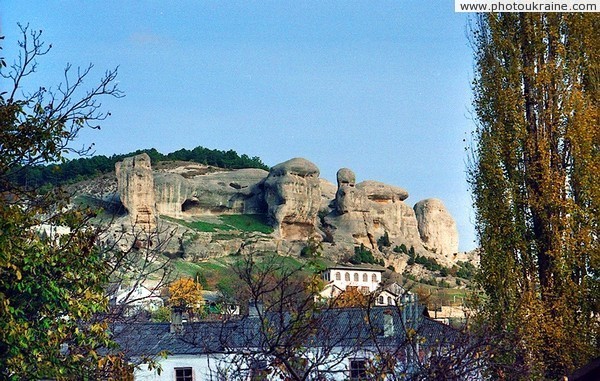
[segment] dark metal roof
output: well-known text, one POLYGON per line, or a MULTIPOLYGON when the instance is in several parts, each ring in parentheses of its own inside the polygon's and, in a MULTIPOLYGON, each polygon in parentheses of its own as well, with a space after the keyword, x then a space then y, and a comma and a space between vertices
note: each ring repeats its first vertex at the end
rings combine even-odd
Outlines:
MULTIPOLYGON (((323 272, 330 270, 345 270, 364 271, 370 271, 383 273, 386 270, 384 269, 374 267, 370 267, 365 264, 360 265, 362 266, 342 265, 338 265, 330 267, 326 268, 328 269, 323 270, 323 272)), ((372 265, 375 266, 379 266, 377 265, 372 265)))
POLYGON ((290 314, 277 314, 267 311, 262 318, 247 316, 226 321, 208 321, 184 323, 182 333, 170 333, 170 323, 136 323, 112 327, 115 339, 127 355, 132 357, 155 355, 162 351, 166 351, 170 354, 183 354, 192 355, 240 351, 246 348, 258 348, 275 345, 288 346, 292 343, 308 347, 345 347, 356 348, 372 346, 376 343, 380 345, 400 346, 406 339, 406 332, 409 328, 415 330, 424 341, 423 346, 432 345, 451 341, 459 333, 451 327, 423 316, 420 307, 412 319, 396 307, 375 307, 369 310, 358 308, 341 308, 324 310, 306 318, 295 318, 290 314), (385 315, 388 315, 387 324, 393 324, 393 334, 384 335, 385 315))

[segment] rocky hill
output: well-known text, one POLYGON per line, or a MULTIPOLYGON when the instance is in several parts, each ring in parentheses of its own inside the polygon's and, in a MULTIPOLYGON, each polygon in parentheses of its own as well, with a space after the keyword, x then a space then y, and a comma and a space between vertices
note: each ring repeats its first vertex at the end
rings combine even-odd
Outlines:
POLYGON ((89 197, 99 198, 116 208, 122 206, 127 213, 119 220, 120 233, 134 235, 134 231, 169 232, 174 237, 166 248, 168 253, 191 261, 253 251, 268 251, 286 255, 298 255, 316 252, 334 261, 348 261, 359 251, 370 252, 377 262, 401 272, 407 269, 415 275, 425 271, 422 266, 414 264, 416 258, 426 258, 448 269, 465 262, 476 263, 475 253, 458 253, 458 234, 455 222, 440 199, 421 200, 412 207, 405 202, 409 195, 407 191, 399 187, 375 181, 356 182, 355 172, 345 167, 337 172, 337 186, 323 179, 317 166, 304 158, 295 158, 274 166, 268 171, 260 169, 243 169, 227 170, 190 162, 161 163, 153 169, 148 154, 139 154, 116 164, 116 183, 102 194, 89 187, 80 190, 89 197))

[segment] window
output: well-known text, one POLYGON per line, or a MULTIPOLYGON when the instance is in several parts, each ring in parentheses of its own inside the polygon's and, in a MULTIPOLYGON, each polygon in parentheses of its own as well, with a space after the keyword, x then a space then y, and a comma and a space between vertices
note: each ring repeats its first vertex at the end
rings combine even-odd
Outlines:
POLYGON ((359 281, 359 275, 360 274, 356 273, 354 275, 354 281, 357 282, 359 281))
POLYGON ((378 303, 379 305, 383 305, 384 303, 384 298, 383 296, 379 296, 378 299, 378 303))
POLYGON ((368 275, 365 273, 364 272, 362 279, 363 282, 368 282, 368 275))
POLYGON ((366 361, 363 359, 354 359, 350 360, 350 380, 355 381, 361 380, 365 380, 367 376, 366 367, 366 361))
POLYGON ((345 274, 345 279, 346 281, 350 281, 350 275, 347 271, 345 274))
POLYGON ((360 289, 361 293, 366 294, 368 294, 370 292, 369 287, 365 286, 361 286, 360 289))
POLYGON ((340 272, 336 272, 335 276, 336 280, 339 280, 337 281, 341 280, 341 274, 340 272))
POLYGON ((377 278, 377 274, 372 274, 372 282, 378 282, 377 278))
POLYGON ((175 368, 175 381, 193 381, 192 368, 190 367, 187 367, 183 368, 175 368))
POLYGON ((391 297, 389 295, 387 298, 387 304, 389 305, 393 305, 393 302, 391 297))

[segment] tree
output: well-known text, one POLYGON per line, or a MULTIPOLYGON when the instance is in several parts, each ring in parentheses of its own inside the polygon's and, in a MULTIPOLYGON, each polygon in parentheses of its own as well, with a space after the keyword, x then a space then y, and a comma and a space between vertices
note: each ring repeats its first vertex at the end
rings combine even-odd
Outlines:
POLYGON ((174 307, 180 307, 192 311, 197 310, 203 299, 202 294, 202 289, 201 285, 191 278, 181 278, 174 281, 169 285, 169 304, 174 307))
POLYGON ((5 59, 0 59, 0 72, 9 90, 0 94, 0 379, 42 379, 127 378, 126 374, 116 374, 118 370, 129 371, 121 357, 112 353, 113 344, 106 332, 107 323, 96 317, 108 307, 103 288, 109 277, 105 253, 95 244, 99 231, 88 223, 94 211, 70 208, 68 195, 59 188, 41 195, 35 188, 20 185, 13 180, 19 173, 35 165, 62 161, 66 153, 86 153, 89 148, 73 149, 70 144, 83 128, 98 128, 96 123, 108 116, 100 110, 99 96, 122 96, 114 84, 117 73, 116 69, 107 72, 96 86, 81 95, 81 89, 92 69, 91 65, 73 75, 70 65, 64 70, 65 82, 54 89, 41 87, 29 94, 23 91, 24 82, 37 70, 37 59, 50 51, 41 40, 41 33, 21 26, 23 40, 19 43, 20 55, 13 65, 7 66, 5 59), (97 351, 104 347, 104 355, 97 351))
POLYGON ((359 291, 358 287, 354 286, 348 286, 345 290, 341 292, 338 296, 331 301, 333 307, 341 308, 350 307, 366 307, 369 302, 369 296, 359 291))
POLYGON ((476 75, 473 87, 477 127, 474 134, 473 156, 469 174, 476 212, 476 227, 481 249, 481 271, 477 279, 485 294, 480 317, 512 344, 511 349, 497 359, 495 375, 515 379, 557 378, 599 354, 600 268, 600 244, 598 235, 600 219, 600 130, 599 93, 600 17, 596 14, 574 13, 519 13, 489 14, 478 16, 472 36, 475 51, 476 75))
MULTIPOLYGON (((183 324, 180 333, 164 339, 164 325, 157 329, 156 345, 151 347, 159 353, 168 351, 176 355, 193 351, 206 358, 206 365, 200 370, 202 377, 212 380, 336 380, 349 377, 371 380, 423 381, 428 380, 479 380, 489 356, 498 354, 486 350, 490 346, 489 335, 460 331, 425 317, 416 297, 411 294, 401 295, 399 306, 375 306, 376 295, 364 295, 365 303, 357 307, 332 307, 332 303, 322 303, 318 297, 321 288, 317 276, 302 265, 292 265, 282 257, 251 254, 233 265, 231 270, 240 278, 235 287, 238 305, 248 305, 248 311, 242 315, 223 316, 220 321, 210 320, 183 324)), ((130 334, 122 341, 134 343, 141 333, 154 328, 147 325, 132 325, 130 334)), ((139 376, 152 376, 150 371, 139 376)))

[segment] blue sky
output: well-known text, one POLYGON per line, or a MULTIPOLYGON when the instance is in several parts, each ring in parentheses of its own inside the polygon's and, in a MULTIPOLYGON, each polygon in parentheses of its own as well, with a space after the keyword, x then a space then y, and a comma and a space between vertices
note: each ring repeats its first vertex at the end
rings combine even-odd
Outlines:
POLYGON ((470 115, 472 68, 472 52, 466 36, 467 15, 454 13, 454 0, 336 1, 177 1, 34 1, 0 0, 0 34, 5 35, 3 55, 11 62, 16 53, 17 21, 43 31, 45 41, 53 44, 53 50, 39 61, 40 72, 29 80, 31 85, 59 84, 66 62, 77 66, 96 65, 92 77, 99 78, 105 70, 119 65, 119 85, 126 95, 123 99, 106 99, 103 104, 113 115, 102 124, 102 130, 83 133, 78 144, 94 143, 97 154, 109 155, 153 147, 165 153, 198 145, 261 157, 266 164, 273 165, 294 157, 305 157, 321 169, 321 176, 333 182, 338 168, 347 167, 355 171, 358 180, 376 180, 405 188, 411 196, 405 201, 411 205, 425 198, 436 197, 442 199, 458 223, 461 251, 475 248, 471 199, 466 181, 466 146, 473 123, 470 115))

